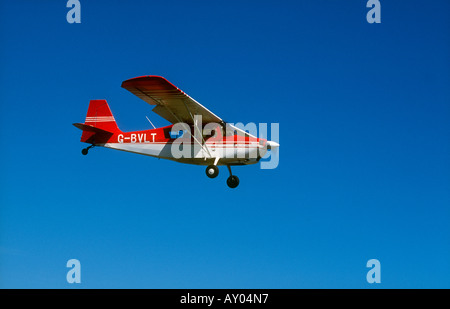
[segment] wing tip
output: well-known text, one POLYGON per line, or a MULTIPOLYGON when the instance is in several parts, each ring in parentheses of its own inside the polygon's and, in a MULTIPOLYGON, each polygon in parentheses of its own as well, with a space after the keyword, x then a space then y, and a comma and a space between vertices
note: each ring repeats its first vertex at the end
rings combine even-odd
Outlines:
POLYGON ((158 81, 162 81, 168 83, 174 87, 176 87, 174 85, 170 83, 167 79, 161 76, 155 75, 142 75, 144 76, 140 76, 128 79, 122 82, 121 87, 125 88, 127 85, 135 82, 144 81, 153 81, 151 80, 158 81))

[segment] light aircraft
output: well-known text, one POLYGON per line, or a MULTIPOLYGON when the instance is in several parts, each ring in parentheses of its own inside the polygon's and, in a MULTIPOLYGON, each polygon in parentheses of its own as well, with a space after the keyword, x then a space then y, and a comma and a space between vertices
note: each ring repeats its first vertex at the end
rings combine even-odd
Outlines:
POLYGON ((123 81, 121 86, 149 104, 156 106, 151 110, 173 124, 159 128, 155 128, 149 119, 154 129, 129 132, 122 132, 118 127, 106 100, 91 100, 84 123, 74 123, 73 125, 82 130, 81 142, 92 144, 86 148, 82 149, 82 154, 86 156, 92 147, 99 146, 190 164, 201 165, 206 165, 206 175, 210 178, 218 177, 219 171, 218 166, 227 165, 230 175, 227 180, 227 185, 231 188, 236 188, 239 184, 239 178, 231 173, 231 166, 255 164, 265 155, 267 151, 279 147, 278 143, 257 137, 233 125, 227 123, 161 76, 141 76, 123 81))

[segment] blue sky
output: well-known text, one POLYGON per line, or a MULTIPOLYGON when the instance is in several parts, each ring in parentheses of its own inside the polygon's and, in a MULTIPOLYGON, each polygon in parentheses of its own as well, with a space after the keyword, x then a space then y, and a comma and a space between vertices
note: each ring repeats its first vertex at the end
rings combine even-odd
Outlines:
POLYGON ((0 288, 417 288, 450 287, 450 86, 450 3, 446 1, 381 1, 381 24, 368 24, 366 1, 321 1, 174 1, 81 1, 81 24, 68 24, 66 1, 2 1, 0 5, 0 170, 0 288), (160 127, 168 123, 151 112, 151 107, 119 86, 123 80, 142 75, 162 75, 212 111, 229 122, 280 123, 280 163, 275 170, 261 170, 258 165, 234 168, 242 183, 233 191, 226 186, 227 171, 223 167, 217 179, 206 178, 204 168, 95 147, 86 157, 81 155, 80 131, 70 124, 84 120, 90 99, 107 99, 120 128, 125 131, 151 128, 144 116, 160 127), (66 282, 66 262, 73 257, 81 262, 81 285, 66 282), (381 284, 366 283, 367 260, 378 259, 381 264, 381 284))

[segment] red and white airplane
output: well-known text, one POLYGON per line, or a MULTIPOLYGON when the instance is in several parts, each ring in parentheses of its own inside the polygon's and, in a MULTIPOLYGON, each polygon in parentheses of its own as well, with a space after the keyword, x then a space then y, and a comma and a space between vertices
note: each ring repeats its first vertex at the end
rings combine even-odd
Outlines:
POLYGON ((239 183, 239 178, 231 173, 231 166, 255 164, 266 154, 267 150, 278 148, 278 143, 257 137, 224 121, 164 78, 157 76, 141 76, 124 81, 121 86, 151 105, 156 106, 151 110, 173 124, 165 127, 153 129, 129 132, 122 132, 118 127, 106 100, 91 100, 88 109, 87 115, 84 123, 72 124, 83 131, 81 141, 92 145, 82 150, 82 155, 87 155, 89 149, 95 146, 100 146, 185 163, 199 165, 206 165, 206 175, 211 178, 217 177, 219 172, 218 166, 227 165, 230 175, 227 180, 227 185, 231 188, 237 187, 239 183))

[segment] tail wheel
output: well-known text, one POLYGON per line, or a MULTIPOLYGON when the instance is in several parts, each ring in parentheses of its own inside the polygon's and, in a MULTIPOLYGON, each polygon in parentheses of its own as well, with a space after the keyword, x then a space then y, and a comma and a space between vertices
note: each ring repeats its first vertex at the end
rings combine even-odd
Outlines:
POLYGON ((232 176, 228 177, 227 181, 227 185, 231 188, 236 188, 239 184, 239 178, 235 175, 230 175, 232 176))
POLYGON ((206 169, 206 175, 210 178, 214 178, 218 176, 219 172, 219 168, 217 166, 213 165, 209 165, 206 169))
POLYGON ((86 148, 82 149, 81 153, 84 155, 87 155, 90 148, 92 148, 96 146, 93 144, 91 145, 86 148))

